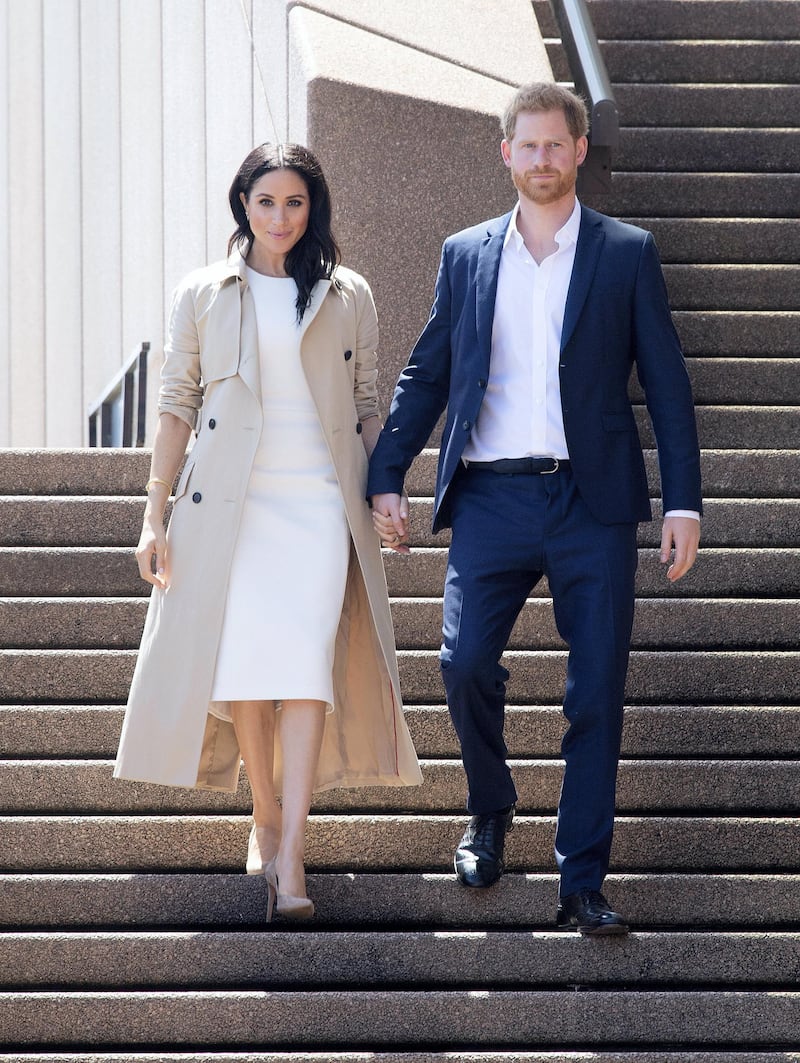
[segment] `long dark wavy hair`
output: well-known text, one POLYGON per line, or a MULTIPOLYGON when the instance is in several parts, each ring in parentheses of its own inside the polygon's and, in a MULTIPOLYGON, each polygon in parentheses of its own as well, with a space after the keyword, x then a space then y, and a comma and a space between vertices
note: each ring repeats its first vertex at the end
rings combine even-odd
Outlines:
POLYGON ((229 191, 229 203, 237 227, 228 241, 228 255, 238 246, 246 258, 254 240, 240 196, 241 192, 248 198, 255 183, 265 174, 274 170, 291 169, 301 176, 307 188, 310 204, 308 226, 302 237, 287 253, 285 263, 287 274, 293 278, 298 290, 296 305, 299 322, 309 303, 312 290, 318 280, 331 277, 334 268, 340 260, 340 252, 331 228, 332 213, 329 189, 320 164, 315 155, 305 147, 294 143, 274 144, 268 142, 255 147, 245 158, 235 176, 229 191))

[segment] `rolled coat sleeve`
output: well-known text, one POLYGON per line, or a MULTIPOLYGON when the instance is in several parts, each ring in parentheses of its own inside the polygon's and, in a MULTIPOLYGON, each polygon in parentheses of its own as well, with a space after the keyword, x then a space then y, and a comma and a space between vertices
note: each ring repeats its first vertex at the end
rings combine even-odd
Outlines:
POLYGON ((200 349, 196 315, 195 294, 191 286, 185 283, 177 288, 173 296, 169 319, 168 336, 164 351, 165 356, 162 369, 158 405, 159 413, 171 413, 188 424, 192 429, 196 428, 198 412, 202 405, 203 391, 201 384, 200 349))
POLYGON ((359 420, 363 421, 379 414, 377 391, 377 367, 378 321, 372 293, 366 282, 362 279, 356 291, 357 319, 357 334, 355 356, 354 402, 359 420))

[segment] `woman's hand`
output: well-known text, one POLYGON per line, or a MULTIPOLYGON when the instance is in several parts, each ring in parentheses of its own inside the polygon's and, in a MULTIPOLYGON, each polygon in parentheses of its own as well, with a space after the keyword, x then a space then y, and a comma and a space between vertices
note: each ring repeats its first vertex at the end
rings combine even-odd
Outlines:
POLYGON ((410 553, 410 548, 406 541, 408 534, 409 504, 407 495, 390 494, 376 494, 372 498, 372 507, 373 524, 382 546, 400 553, 410 553))
POLYGON ((136 558, 141 578, 155 586, 165 590, 168 585, 167 570, 167 547, 166 534, 163 523, 163 513, 151 512, 149 502, 136 551, 136 558))

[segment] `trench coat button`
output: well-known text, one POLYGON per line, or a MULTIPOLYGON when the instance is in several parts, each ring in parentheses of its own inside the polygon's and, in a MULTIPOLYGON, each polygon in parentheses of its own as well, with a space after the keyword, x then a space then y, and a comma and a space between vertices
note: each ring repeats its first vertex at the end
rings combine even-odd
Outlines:
POLYGON ((344 358, 346 361, 351 359, 352 355, 352 351, 349 349, 344 352, 344 358))
POLYGON ((200 492, 195 492, 192 496, 192 500, 194 503, 198 503, 202 500, 202 496, 200 492))
POLYGON ((209 429, 213 430, 216 426, 216 420, 213 418, 211 418, 208 423, 208 425, 209 429))
POLYGON ((462 428, 466 431, 470 429, 471 425, 471 423, 469 420, 465 420, 462 424, 462 428))
POLYGON ((356 430, 357 434, 361 434, 363 430, 363 427, 360 421, 356 426, 356 430))

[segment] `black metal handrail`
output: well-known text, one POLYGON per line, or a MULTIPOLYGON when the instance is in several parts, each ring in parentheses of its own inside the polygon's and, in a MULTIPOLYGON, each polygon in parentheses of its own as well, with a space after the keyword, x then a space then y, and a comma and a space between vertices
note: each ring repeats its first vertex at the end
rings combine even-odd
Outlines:
POLYGON ((576 89, 587 101, 590 117, 589 152, 579 172, 579 193, 599 193, 611 191, 612 153, 619 147, 619 116, 616 101, 585 0, 550 0, 576 89))
POLYGON ((144 447, 146 423, 147 365, 151 343, 144 341, 140 347, 114 377, 100 397, 88 407, 89 447, 133 446, 144 447))

